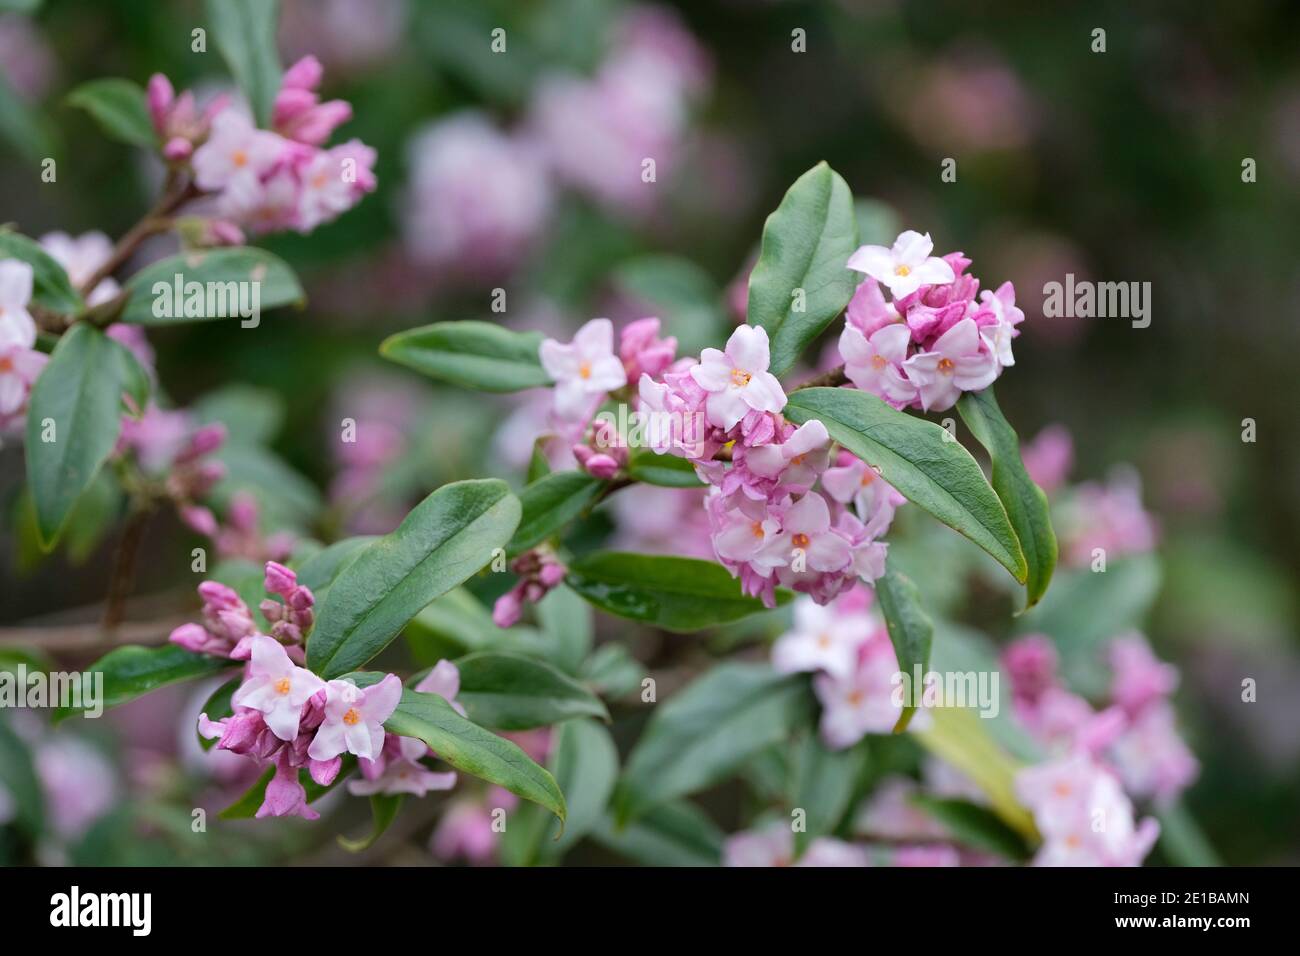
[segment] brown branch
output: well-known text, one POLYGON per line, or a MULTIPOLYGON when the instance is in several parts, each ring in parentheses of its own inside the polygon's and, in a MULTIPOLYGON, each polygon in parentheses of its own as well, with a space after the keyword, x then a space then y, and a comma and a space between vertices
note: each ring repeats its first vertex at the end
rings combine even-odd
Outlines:
POLYGON ((129 596, 134 582, 135 571, 140 545, 152 511, 150 505, 134 508, 128 518, 117 547, 101 627, 106 633, 115 629, 123 619, 126 600, 129 596))
POLYGON ((796 386, 792 391, 796 391, 813 387, 837 387, 848 383, 844 364, 833 369, 812 378, 796 386))
POLYGON ((119 269, 137 250, 144 241, 152 236, 170 229, 173 223, 172 215, 186 202, 198 196, 200 192, 191 180, 174 173, 169 178, 159 199, 152 209, 116 243, 109 258, 80 286, 81 295, 87 296, 103 281, 119 269))
POLYGON ((153 620, 123 622, 109 635, 100 623, 94 623, 0 628, 0 648, 7 646, 36 648, 55 653, 90 651, 131 643, 158 644, 176 627, 193 619, 193 615, 179 615, 153 620))

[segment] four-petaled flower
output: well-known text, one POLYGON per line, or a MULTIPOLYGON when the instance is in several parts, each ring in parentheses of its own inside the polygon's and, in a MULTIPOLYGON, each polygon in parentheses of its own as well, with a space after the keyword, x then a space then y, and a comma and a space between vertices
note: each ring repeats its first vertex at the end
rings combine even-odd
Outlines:
POLYGON ((750 410, 778 413, 786 404, 786 396, 777 378, 768 371, 770 362, 768 337, 765 328, 753 326, 740 326, 731 335, 724 351, 712 348, 703 349, 699 364, 689 370, 694 381, 708 393, 706 408, 710 422, 720 428, 731 430, 750 410))
POLYGON ((252 638, 248 678, 232 695, 232 704, 237 707, 249 707, 262 713, 266 724, 281 741, 292 741, 297 736, 303 705, 325 686, 325 682, 312 672, 293 663, 282 645, 269 636, 258 634, 252 638))
POLYGON ((614 353, 613 327, 609 319, 597 318, 589 321, 576 333, 572 342, 567 345, 552 339, 545 339, 538 350, 542 366, 555 382, 555 412, 562 420, 571 421, 584 419, 605 393, 623 387, 627 382, 624 364, 614 353))
POLYGON ((887 287, 896 300, 907 296, 923 286, 950 283, 956 278, 953 268, 941 258, 932 256, 933 244, 930 235, 908 230, 899 235, 891 248, 874 245, 863 245, 848 259, 847 268, 865 273, 887 287))
POLYGON ((325 685, 326 695, 324 719, 308 750, 308 755, 315 760, 328 760, 347 751, 361 758, 374 759, 381 753, 385 737, 383 724, 395 710, 402 693, 401 679, 390 673, 383 680, 363 690, 347 680, 332 680, 325 685))

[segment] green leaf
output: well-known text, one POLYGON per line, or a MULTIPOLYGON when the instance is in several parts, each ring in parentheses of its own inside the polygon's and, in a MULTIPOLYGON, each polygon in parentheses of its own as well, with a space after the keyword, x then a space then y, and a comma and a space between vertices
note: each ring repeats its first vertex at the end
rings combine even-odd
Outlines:
POLYGON ((594 717, 608 721, 609 715, 603 703, 586 688, 557 669, 544 662, 512 654, 484 652, 463 657, 455 662, 460 674, 460 690, 456 701, 464 706, 470 718, 480 725, 508 731, 546 726, 577 717, 594 717))
POLYGON ((303 303, 305 295, 292 268, 280 258, 262 249, 251 247, 224 247, 181 253, 149 265, 128 279, 125 287, 129 295, 120 318, 125 323, 160 326, 207 320, 234 319, 249 323, 260 322, 262 312, 287 305, 303 303))
POLYGON ((309 667, 327 680, 364 665, 392 641, 404 626, 428 604, 475 573, 490 561, 494 550, 507 544, 519 521, 521 507, 504 482, 495 479, 456 482, 437 489, 412 510, 397 529, 366 548, 338 574, 319 607, 316 624, 307 645, 309 667))
POLYGON ((607 643, 598 648, 583 664, 580 675, 585 683, 603 696, 616 699, 629 695, 639 687, 645 675, 645 667, 620 643, 607 643))
POLYGON ((64 544, 69 561, 75 565, 83 564, 110 532, 121 512, 125 496, 112 471, 101 469, 95 479, 77 501, 70 516, 64 538, 64 544))
POLYGON ((650 254, 635 257, 620 263, 611 276, 612 283, 623 295, 642 307, 640 314, 658 316, 661 321, 663 335, 676 337, 678 343, 678 354, 698 354, 704 348, 718 344, 729 332, 727 319, 723 313, 720 291, 709 273, 688 258, 663 254, 650 254))
POLYGON ((157 146, 158 138, 148 109, 145 90, 130 80, 118 78, 105 78, 84 83, 74 89, 66 98, 68 105, 85 110, 91 114, 106 133, 124 143, 151 149, 157 146))
POLYGON ((604 484, 602 480, 580 471, 571 470, 551 473, 526 486, 519 495, 522 512, 518 528, 507 549, 512 556, 535 546, 562 529, 579 515, 594 499, 604 484))
POLYGON ((933 634, 933 624, 922 608, 919 593, 911 580, 902 574, 887 568, 885 574, 875 582, 875 590, 897 658, 899 669, 909 679, 914 703, 903 708, 893 732, 899 733, 906 729, 916 709, 916 703, 924 689, 914 680, 917 673, 924 675, 928 665, 933 634))
POLYGON ((834 832, 848 810, 854 794, 856 784, 866 765, 867 749, 862 744, 841 750, 829 750, 814 731, 804 736, 797 749, 794 765, 796 785, 791 807, 805 811, 805 827, 795 833, 796 854, 802 854, 814 839, 834 832))
MULTIPOLYGON (((442 760, 459 770, 498 785, 549 810, 563 822, 566 815, 565 799, 551 774, 531 760, 517 745, 486 730, 457 713, 445 699, 438 695, 405 690, 397 709, 385 724, 387 730, 398 735, 418 738, 428 744, 442 760)), ((353 675, 359 686, 381 679, 384 674, 353 675)))
POLYGON ((630 454, 627 469, 629 476, 644 483, 663 487, 690 488, 702 488, 704 484, 697 475, 694 464, 687 459, 669 454, 660 455, 649 449, 633 449, 630 454))
POLYGON ((1048 588, 1057 560, 1057 541, 1051 522, 1047 497, 1030 477, 1022 461, 1017 434, 1002 414, 991 386, 978 393, 965 393, 958 403, 959 411, 975 439, 988 451, 991 461, 991 484, 1004 506, 1018 539, 1027 564, 1026 609, 1037 604, 1048 588))
POLYGON ((601 823, 618 774, 618 753, 608 730, 594 721, 583 719, 566 722, 557 729, 549 767, 566 799, 568 815, 563 828, 534 805, 524 805, 510 822, 503 846, 503 855, 509 865, 530 865, 538 861, 555 862, 569 849, 601 823))
POLYGON ((548 659, 560 669, 568 674, 576 674, 590 652, 594 638, 594 625, 591 607, 571 589, 562 584, 550 590, 545 598, 536 605, 536 614, 546 641, 550 645, 548 659))
POLYGON ((40 782, 37 776, 31 754, 23 740, 10 728, 7 717, 0 717, 0 784, 12 799, 14 806, 16 823, 32 836, 40 835, 44 825, 44 798, 40 782))
POLYGON ((1154 812, 1160 823, 1159 846, 1161 851, 1174 865, 1189 867, 1223 866, 1222 862, 1182 800, 1176 800, 1165 806, 1157 806, 1154 812))
POLYGON ((509 331, 491 323, 478 321, 436 323, 395 334, 380 344, 380 355, 430 377, 468 388, 492 392, 510 392, 552 384, 540 362, 539 349, 544 336, 536 332, 523 333, 509 331))
POLYGON ((8 229, 0 228, 0 259, 11 258, 26 262, 33 267, 33 290, 32 303, 64 315, 74 315, 84 309, 84 303, 62 267, 34 240, 8 229))
POLYGON ((318 602, 340 572, 364 550, 379 540, 379 536, 354 536, 336 542, 317 552, 301 564, 296 570, 299 584, 308 587, 316 597, 318 602))
POLYGON ((119 433, 123 367, 116 352, 119 346, 94 327, 78 323, 63 335, 32 389, 26 425, 27 477, 35 504, 39 534, 44 547, 49 550, 60 536, 77 501, 90 486, 115 445, 119 433), (48 419, 52 424, 52 441, 46 441, 48 419))
POLYGON ((396 818, 404 801, 404 795, 375 794, 370 797, 373 821, 371 832, 365 837, 358 839, 350 839, 340 835, 337 840, 343 848, 351 852, 361 852, 371 847, 388 828, 396 818))
POLYGON ((639 816, 651 808, 705 788, 729 775, 762 749, 787 738, 793 727, 812 710, 807 680, 779 675, 766 664, 722 663, 657 707, 644 733, 632 751, 613 800, 619 820, 625 822, 639 816))
POLYGON ((653 808, 643 816, 620 828, 609 814, 605 815, 592 834, 593 841, 630 860, 651 866, 675 867, 684 866, 716 866, 720 863, 725 835, 701 809, 686 801, 676 801, 653 808))
POLYGON ((857 224, 852 195, 844 180, 823 161, 796 180, 764 225, 760 256, 749 278, 747 323, 765 328, 770 340, 770 371, 779 377, 789 371, 803 350, 846 308, 860 277, 845 264, 857 247, 857 224))
MULTIPOLYGON (((598 552, 572 561, 566 580, 570 587, 593 605, 614 615, 651 624, 672 631, 688 632, 731 622, 766 609, 760 600, 742 594, 739 581, 733 578, 717 563, 698 559, 617 552, 598 552)), ((793 597, 788 591, 777 590, 777 604, 787 603, 793 597)))
POLYGON ((263 530, 284 528, 303 529, 311 524, 323 506, 320 493, 314 484, 266 446, 227 441, 213 456, 225 467, 226 474, 210 492, 210 503, 223 510, 228 509, 238 492, 247 492, 253 496, 259 507, 259 520, 263 530))
POLYGON ((1022 862, 1028 859, 1030 852, 1023 835, 1011 828, 989 809, 966 800, 938 798, 925 794, 914 794, 912 801, 944 826, 956 841, 976 849, 993 853, 1015 862, 1022 862))
POLYGON ((904 496, 987 551, 1023 583, 1027 576, 1027 564, 1006 512, 974 458, 941 426, 896 410, 877 397, 855 389, 833 388, 809 388, 792 391, 783 415, 799 425, 816 418, 824 424, 832 438, 873 467, 904 496))
MULTIPOLYGON (((119 706, 164 686, 218 674, 240 664, 227 659, 193 653, 177 645, 169 643, 156 647, 127 645, 116 648, 85 669, 87 675, 103 673, 102 704, 103 710, 119 706)), ((60 707, 53 712, 53 720, 58 721, 86 709, 84 699, 82 707, 60 707)))
POLYGON ((282 71, 276 47, 276 37, 279 9, 279 0, 206 0, 205 7, 215 43, 240 88, 248 98, 258 125, 263 128, 269 128, 274 100, 282 83, 282 71))

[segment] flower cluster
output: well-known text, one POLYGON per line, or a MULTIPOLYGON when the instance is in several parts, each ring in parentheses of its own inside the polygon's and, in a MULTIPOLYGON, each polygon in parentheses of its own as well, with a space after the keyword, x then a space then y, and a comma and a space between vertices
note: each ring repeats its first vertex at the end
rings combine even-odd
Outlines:
POLYGON ((898 670, 897 658, 884 623, 871 611, 872 591, 858 586, 824 607, 810 598, 801 598, 794 604, 794 626, 772 645, 772 665, 779 673, 816 672, 812 686, 821 705, 820 733, 826 745, 837 750, 854 745, 867 733, 891 733, 901 715, 901 707, 894 701, 893 682, 898 670))
MULTIPOLYGON (((742 582, 743 591, 774 607, 777 584, 812 595, 820 603, 827 603, 862 579, 871 583, 883 573, 886 547, 881 541, 902 498, 867 465, 844 451, 832 463, 830 438, 823 424, 814 420, 797 427, 780 415, 788 400, 780 383, 769 371, 768 333, 761 327, 741 326, 733 332, 724 350, 706 348, 698 359, 675 360, 676 340, 660 337, 657 319, 636 321, 624 329, 616 356, 612 323, 596 318, 582 327, 568 345, 547 338, 538 350, 543 367, 554 380, 554 418, 561 423, 586 422, 612 391, 624 390, 637 374, 636 412, 644 427, 643 443, 657 453, 687 458, 711 490, 705 502, 715 557, 742 582)), ((587 443, 572 449, 581 466, 598 477, 611 478, 624 466, 631 436, 611 433, 608 419, 590 431, 587 443)))
POLYGON ((686 143, 690 108, 707 86, 710 71, 705 54, 674 13, 658 9, 634 8, 619 20, 610 49, 592 77, 556 72, 541 77, 519 127, 504 130, 479 111, 461 111, 418 131, 409 146, 410 185, 401 207, 406 245, 416 262, 437 265, 442 272, 477 280, 502 276, 518 265, 546 231, 560 186, 586 195, 618 214, 644 215, 653 208, 657 191, 642 180, 644 162, 654 161, 656 180, 670 176, 686 143))
POLYGON ((547 546, 539 546, 520 555, 511 562, 510 568, 518 577, 516 584, 495 602, 492 615, 494 623, 503 628, 511 627, 519 620, 525 603, 538 603, 554 588, 562 582, 567 570, 547 546))
POLYGON ((189 164, 211 220, 214 242, 241 242, 243 232, 262 233, 290 229, 306 233, 347 211, 376 186, 373 149, 355 139, 328 149, 323 146, 337 127, 351 118, 351 106, 342 100, 322 101, 316 91, 324 73, 317 58, 307 55, 287 69, 274 102, 270 130, 258 129, 243 107, 227 97, 217 97, 200 111, 191 92, 177 95, 167 78, 157 73, 148 83, 148 104, 153 123, 163 145, 163 157, 175 165, 189 164))
POLYGON ((36 349, 36 325, 28 310, 33 290, 33 269, 29 264, 15 260, 0 260, 0 435, 20 431, 23 426, 28 400, 33 384, 48 360, 47 356, 36 349))
MULTIPOLYGON (((430 772, 421 761, 431 752, 424 742, 388 734, 382 726, 399 704, 402 681, 392 673, 365 689, 348 680, 324 680, 304 667, 306 637, 313 624, 314 596, 290 568, 268 561, 263 586, 270 596, 258 608, 270 625, 269 634, 261 632, 252 611, 232 588, 211 580, 200 585, 203 624, 185 624, 173 631, 169 640, 192 651, 246 662, 243 681, 231 696, 232 714, 214 721, 205 712, 199 716, 199 734, 217 741, 216 747, 275 766, 257 817, 294 815, 316 820, 318 814, 309 808, 299 774, 304 768, 317 785, 329 786, 341 770, 343 753, 357 756, 363 779, 349 784, 354 794, 413 793, 450 789, 456 774, 430 772)), ((453 700, 459 689, 459 673, 451 662, 441 661, 415 688, 453 700)))
POLYGON ((932 256, 933 244, 929 236, 906 230, 890 247, 867 245, 859 248, 848 261, 848 267, 866 274, 846 309, 846 325, 838 344, 848 379, 861 389, 882 398, 896 408, 915 407, 928 411, 949 409, 964 392, 985 389, 1000 375, 1003 368, 1014 364, 1011 344, 1025 315, 1015 304, 1015 290, 1008 281, 994 291, 979 292, 979 280, 965 272, 971 261, 958 251, 941 258, 932 256))

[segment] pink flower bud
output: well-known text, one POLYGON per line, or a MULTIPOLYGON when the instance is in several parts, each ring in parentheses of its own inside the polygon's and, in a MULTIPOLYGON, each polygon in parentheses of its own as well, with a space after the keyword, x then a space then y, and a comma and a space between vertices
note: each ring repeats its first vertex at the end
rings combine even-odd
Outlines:
POLYGON ((314 604, 314 596, 311 590, 303 585, 298 585, 286 597, 287 603, 289 607, 296 611, 303 611, 311 608, 314 604))
POLYGON ((215 219, 209 220, 207 228, 210 244, 214 245, 231 246, 243 245, 246 241, 243 231, 234 223, 227 220, 215 219))
POLYGON ((167 117, 175 97, 173 86, 165 75, 158 73, 151 76, 147 86, 147 102, 151 118, 156 131, 161 134, 165 131, 167 117))
POLYGON ((285 606, 281 603, 272 599, 268 598, 260 602, 259 608, 263 615, 268 621, 273 623, 282 619, 286 612, 285 606))
POLYGON ((206 607, 214 610, 229 609, 239 609, 246 610, 244 603, 236 591, 228 586, 217 581, 208 580, 201 583, 197 589, 199 595, 203 600, 206 607))
POLYGON ((319 60, 314 55, 307 55, 298 60, 285 71, 282 81, 281 92, 293 89, 315 89, 321 82, 323 75, 323 68, 319 60))
POLYGON ((264 588, 268 593, 278 595, 288 599, 298 586, 296 573, 287 567, 275 561, 268 561, 265 566, 264 588))
POLYGON ((183 522, 194 531, 207 537, 212 537, 217 534, 218 526, 215 517, 209 509, 199 506, 185 506, 180 509, 180 516, 183 522))
POLYGON ((522 603, 516 590, 512 590, 498 598, 494 605, 492 616, 493 621, 498 627, 507 628, 517 623, 522 613, 522 603))
POLYGON ((548 590, 557 586, 562 582, 566 573, 566 567, 557 563, 547 563, 543 565, 538 577, 540 581, 548 590))
POLYGON ((195 653, 202 653, 211 642, 212 638, 202 626, 196 623, 188 623, 175 628, 169 636, 169 641, 195 653))
POLYGON ((617 473, 620 466, 618 461, 609 454, 599 453, 590 455, 583 464, 587 472, 597 478, 606 479, 613 478, 617 473))
POLYGON ((162 155, 168 162, 179 163, 188 160, 192 154, 194 149, 193 143, 185 137, 177 136, 169 139, 163 146, 162 155))

